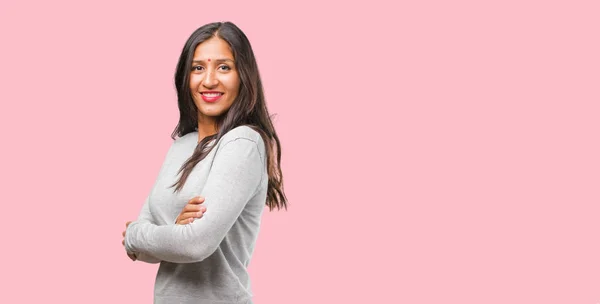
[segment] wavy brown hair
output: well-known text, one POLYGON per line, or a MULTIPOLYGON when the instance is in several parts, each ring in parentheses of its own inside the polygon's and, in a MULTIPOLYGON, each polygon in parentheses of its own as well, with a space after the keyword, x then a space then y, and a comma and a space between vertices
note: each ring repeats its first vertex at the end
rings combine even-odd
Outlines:
POLYGON ((192 156, 186 160, 178 172, 182 176, 170 187, 175 187, 175 191, 180 191, 195 165, 205 158, 216 145, 207 146, 214 139, 216 143, 227 132, 239 126, 246 125, 257 131, 261 136, 266 146, 268 177, 268 189, 266 203, 270 210, 283 208, 287 209, 287 199, 284 192, 282 171, 280 166, 281 156, 281 145, 266 106, 262 84, 254 54, 249 41, 244 33, 234 24, 230 22, 215 22, 203 26, 194 31, 185 43, 176 68, 175 78, 180 116, 179 121, 171 136, 173 140, 177 136, 181 137, 191 132, 197 131, 198 123, 198 110, 194 102, 189 85, 190 76, 194 51, 199 44, 213 37, 217 37, 227 42, 233 54, 236 68, 240 79, 240 88, 237 96, 229 109, 215 120, 217 133, 204 138, 198 143, 192 156))

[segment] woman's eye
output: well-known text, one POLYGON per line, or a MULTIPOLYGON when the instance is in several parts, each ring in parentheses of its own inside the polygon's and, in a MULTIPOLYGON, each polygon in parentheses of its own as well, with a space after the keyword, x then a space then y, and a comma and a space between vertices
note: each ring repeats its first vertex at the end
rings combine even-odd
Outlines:
MULTIPOLYGON (((193 66, 192 69, 192 71, 200 71, 204 70, 204 67, 202 66, 193 66)), ((228 66, 224 65, 217 67, 220 69, 225 70, 227 71, 232 69, 228 66)))

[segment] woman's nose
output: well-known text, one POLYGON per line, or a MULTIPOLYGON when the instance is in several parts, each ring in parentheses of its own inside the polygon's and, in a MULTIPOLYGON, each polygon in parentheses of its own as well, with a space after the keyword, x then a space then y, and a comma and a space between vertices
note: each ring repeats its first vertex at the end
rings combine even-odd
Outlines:
POLYGON ((203 81, 203 85, 208 88, 211 88, 217 85, 218 83, 218 81, 214 72, 210 71, 208 71, 205 75, 205 77, 203 81))

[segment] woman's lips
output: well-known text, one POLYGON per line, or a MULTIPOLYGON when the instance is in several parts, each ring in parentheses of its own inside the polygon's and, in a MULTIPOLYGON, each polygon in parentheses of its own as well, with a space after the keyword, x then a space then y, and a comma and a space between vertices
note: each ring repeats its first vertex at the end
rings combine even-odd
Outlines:
POLYGON ((221 93, 201 93, 201 95, 202 99, 206 102, 215 102, 219 99, 225 94, 221 93))

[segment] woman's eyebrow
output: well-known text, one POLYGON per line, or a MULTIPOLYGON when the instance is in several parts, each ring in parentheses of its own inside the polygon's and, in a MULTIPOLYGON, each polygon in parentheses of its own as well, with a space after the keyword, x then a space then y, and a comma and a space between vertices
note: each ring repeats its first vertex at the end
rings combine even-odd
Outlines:
MULTIPOLYGON (((234 60, 227 58, 222 58, 220 59, 216 59, 215 62, 224 62, 229 61, 233 63, 234 63, 234 60)), ((194 62, 192 63, 202 63, 206 62, 204 60, 196 59, 192 61, 194 62)), ((208 59, 208 61, 211 61, 211 59, 208 59)))

